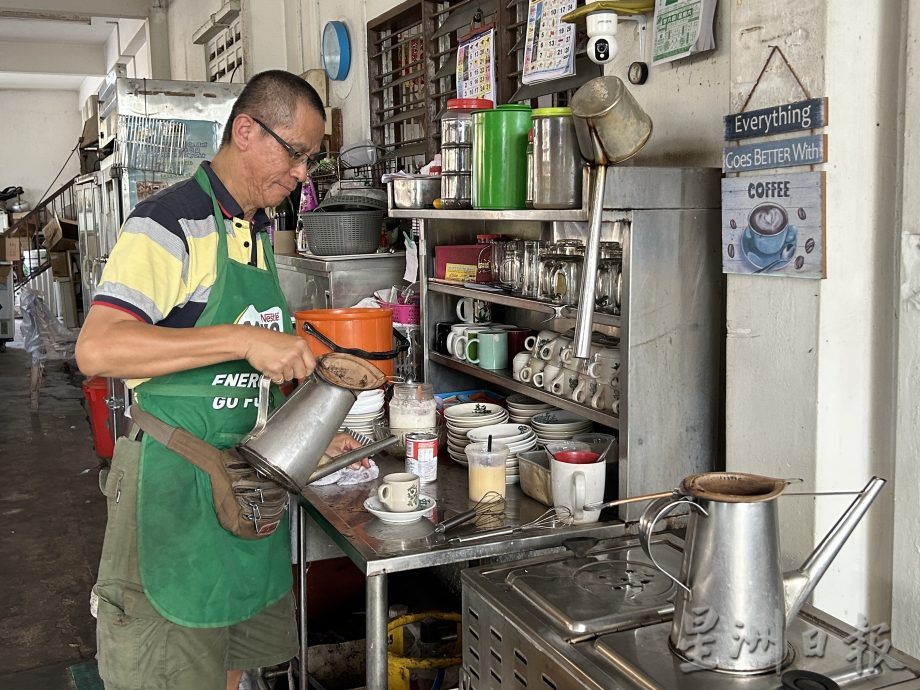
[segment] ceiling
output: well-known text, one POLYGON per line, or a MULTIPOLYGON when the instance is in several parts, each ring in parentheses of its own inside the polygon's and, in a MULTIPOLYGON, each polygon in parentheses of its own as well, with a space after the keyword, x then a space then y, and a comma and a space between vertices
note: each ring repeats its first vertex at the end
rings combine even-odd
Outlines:
POLYGON ((79 90, 85 78, 99 79, 104 76, 106 42, 116 30, 113 19, 105 17, 86 17, 77 22, 69 19, 54 21, 0 17, 0 64, 5 69, 0 69, 0 89, 48 89, 79 90))

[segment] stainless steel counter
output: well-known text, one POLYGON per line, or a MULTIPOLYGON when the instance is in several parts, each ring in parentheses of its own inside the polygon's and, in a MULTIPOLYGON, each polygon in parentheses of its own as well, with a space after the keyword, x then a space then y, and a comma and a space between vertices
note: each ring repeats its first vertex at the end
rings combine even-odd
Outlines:
MULTIPOLYGON (((586 525, 531 529, 509 535, 491 536, 482 540, 458 544, 448 541, 454 536, 476 532, 477 528, 469 524, 448 531, 446 537, 435 532, 436 523, 473 507, 468 498, 467 469, 443 458, 438 466, 438 482, 422 485, 422 493, 435 498, 436 504, 432 516, 404 526, 385 524, 364 509, 364 500, 376 493, 379 480, 355 486, 307 487, 301 502, 301 533, 308 534, 317 525, 367 576, 367 689, 380 690, 387 688, 387 573, 428 567, 516 553, 532 552, 558 546, 565 540, 575 536, 609 538, 626 535, 626 525, 615 518, 614 512, 602 514, 605 522, 586 525)), ((523 525, 541 515, 546 507, 524 495, 516 484, 508 487, 504 515, 496 518, 487 528, 523 525)), ((376 459, 380 467, 380 476, 404 470, 404 461, 390 458, 376 459)), ((301 539, 301 564, 322 555, 311 549, 311 543, 318 540, 301 539)), ((302 628, 301 671, 301 689, 307 688, 305 632, 302 628)), ((305 577, 300 592, 306 592, 305 577)))

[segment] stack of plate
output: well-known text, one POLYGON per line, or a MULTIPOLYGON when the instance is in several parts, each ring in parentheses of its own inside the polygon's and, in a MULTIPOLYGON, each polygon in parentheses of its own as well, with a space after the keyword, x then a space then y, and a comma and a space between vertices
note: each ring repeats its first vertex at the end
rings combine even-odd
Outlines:
POLYGON ((534 416, 531 421, 532 426, 540 442, 545 443, 549 441, 567 440, 572 439, 573 435, 591 430, 592 422, 572 412, 558 410, 540 413, 534 416))
POLYGON ((374 428, 376 423, 384 417, 384 390, 372 390, 361 392, 345 419, 340 431, 346 428, 374 439, 374 428))
POLYGON ((492 403, 465 403, 451 406, 445 409, 444 416, 447 428, 448 453, 452 459, 463 465, 467 464, 466 456, 464 452, 465 447, 471 442, 466 433, 472 430, 491 425, 505 423, 508 419, 508 412, 500 406, 492 403))
POLYGON ((494 443, 501 443, 509 448, 509 454, 506 464, 506 484, 518 483, 519 475, 518 454, 535 449, 538 442, 537 435, 531 427, 525 424, 496 424, 471 430, 467 434, 471 442, 487 442, 490 435, 494 443))
POLYGON ((509 396, 506 401, 509 413, 510 413, 509 421, 519 423, 529 424, 533 416, 543 412, 556 410, 557 408, 548 403, 540 402, 525 395, 516 393, 509 396))

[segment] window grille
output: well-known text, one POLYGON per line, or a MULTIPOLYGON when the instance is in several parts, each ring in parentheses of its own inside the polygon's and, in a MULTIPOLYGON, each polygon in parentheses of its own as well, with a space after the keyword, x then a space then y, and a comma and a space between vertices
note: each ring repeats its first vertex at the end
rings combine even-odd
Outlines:
POLYGON ((521 85, 524 46, 526 39, 528 0, 410 0, 368 23, 368 67, 372 140, 383 149, 386 160, 394 164, 386 167, 413 170, 430 160, 440 147, 439 121, 448 100, 456 95, 456 47, 467 37, 487 28, 495 27, 496 103, 521 102, 536 106, 566 105, 572 93, 585 82, 601 74, 601 68, 588 60, 585 50, 587 38, 582 29, 576 41, 576 74, 572 77, 529 85, 521 85))

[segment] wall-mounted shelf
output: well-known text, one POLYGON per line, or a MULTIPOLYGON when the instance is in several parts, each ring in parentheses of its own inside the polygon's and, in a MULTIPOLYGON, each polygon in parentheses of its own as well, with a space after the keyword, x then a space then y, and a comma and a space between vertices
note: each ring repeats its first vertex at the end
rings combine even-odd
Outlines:
POLYGON ((404 209, 390 208, 388 212, 389 216, 395 218, 402 218, 436 220, 453 220, 518 221, 548 222, 561 221, 587 221, 587 212, 582 209, 552 210, 492 210, 472 209, 442 210, 434 209, 404 209))
POLYGON ((489 370, 433 352, 429 356, 431 361, 482 380, 528 396, 582 416, 610 428, 619 429, 619 419, 615 416, 574 402, 570 400, 531 386, 513 379, 510 370, 489 370))
MULTIPOLYGON (((554 314, 562 318, 568 318, 575 319, 577 310, 575 306, 567 305, 558 305, 548 302, 516 296, 503 292, 476 289, 437 279, 428 279, 428 289, 433 292, 443 293, 459 297, 469 297, 480 300, 509 307, 549 314, 554 314)), ((620 316, 598 312, 594 313, 594 323, 604 325, 616 327, 620 326, 620 316)))

